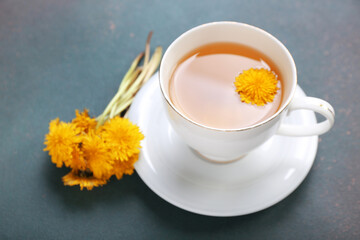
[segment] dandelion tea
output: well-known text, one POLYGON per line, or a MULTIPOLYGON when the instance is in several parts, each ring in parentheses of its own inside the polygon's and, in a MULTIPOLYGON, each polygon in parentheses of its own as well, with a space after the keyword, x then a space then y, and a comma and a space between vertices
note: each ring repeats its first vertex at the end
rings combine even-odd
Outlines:
POLYGON ((272 60, 260 52, 250 47, 233 43, 219 42, 201 46, 188 53, 180 60, 172 74, 169 87, 170 97, 173 103, 182 113, 195 122, 205 126, 222 129, 238 129, 251 126, 261 122, 273 115, 279 108, 281 104, 282 94, 281 81, 282 77, 277 67, 272 60), (278 77, 278 90, 273 101, 262 106, 253 105, 242 102, 238 93, 236 93, 234 84, 235 78, 243 71, 251 68, 264 68, 273 71, 278 77))

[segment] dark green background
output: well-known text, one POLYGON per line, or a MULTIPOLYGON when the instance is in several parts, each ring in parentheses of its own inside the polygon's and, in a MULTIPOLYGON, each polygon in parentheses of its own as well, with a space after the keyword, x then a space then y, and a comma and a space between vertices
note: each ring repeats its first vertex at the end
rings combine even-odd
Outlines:
POLYGON ((0 239, 360 239, 360 130, 359 126, 360 112, 359 104, 360 78, 360 0, 328 1, 245 1, 233 0, 213 1, 187 0, 183 1, 93 0, 84 1, 66 0, 0 0, 0 224, 0 239), (57 117, 66 122, 73 118, 75 109, 89 108, 92 115, 99 115, 115 92, 121 79, 135 56, 143 50, 145 39, 150 30, 154 31, 152 46, 161 45, 165 49, 178 36, 185 31, 200 24, 220 20, 230 20, 248 23, 264 29, 272 34, 286 45, 294 57, 298 71, 299 84, 308 95, 322 98, 332 103, 337 113, 335 127, 328 133, 321 136, 317 156, 313 167, 307 178, 293 194, 273 207, 251 215, 226 218, 206 217, 187 212, 171 205, 152 192, 141 180, 136 173, 119 181, 114 179, 104 187, 82 192, 76 187, 64 187, 60 179, 69 170, 56 168, 42 149, 44 137, 48 130, 49 121, 57 117))

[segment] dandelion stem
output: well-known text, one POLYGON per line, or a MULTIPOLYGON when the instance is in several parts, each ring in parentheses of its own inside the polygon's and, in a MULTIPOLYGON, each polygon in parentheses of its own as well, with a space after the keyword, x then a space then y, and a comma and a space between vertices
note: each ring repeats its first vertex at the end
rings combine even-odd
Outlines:
POLYGON ((98 122, 96 128, 100 127, 102 125, 109 119, 123 112, 129 107, 133 100, 135 95, 141 87, 154 73, 159 66, 162 55, 162 48, 158 46, 155 50, 153 54, 150 59, 150 41, 152 36, 152 32, 150 32, 147 39, 145 47, 145 52, 140 53, 134 60, 131 65, 129 69, 123 78, 120 85, 118 91, 109 103, 101 115, 96 118, 97 122, 98 122), (138 67, 139 63, 144 56, 143 67, 138 67))

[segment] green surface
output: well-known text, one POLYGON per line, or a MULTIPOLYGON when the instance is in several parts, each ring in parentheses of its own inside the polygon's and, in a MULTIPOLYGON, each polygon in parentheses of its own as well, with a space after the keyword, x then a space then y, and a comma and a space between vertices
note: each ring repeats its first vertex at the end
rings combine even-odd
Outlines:
POLYGON ((360 67, 360 0, 334 1, 244 1, 233 0, 215 1, 138 1, 10 0, 0 0, 0 132, 2 138, 0 142, 0 239, 360 239, 360 130, 359 85, 360 67), (299 84, 307 94, 328 100, 334 107, 337 113, 335 127, 328 133, 321 136, 317 156, 312 170, 301 186, 287 198, 269 209, 251 215, 227 218, 206 217, 184 211, 162 200, 145 185, 136 173, 119 181, 114 179, 104 187, 82 192, 76 187, 63 187, 61 179, 69 170, 56 168, 42 149, 44 137, 48 130, 49 121, 57 117, 66 122, 73 118, 75 109, 89 108, 92 115, 99 115, 115 92, 121 79, 133 59, 143 48, 146 37, 150 29, 154 31, 152 46, 161 45, 165 49, 178 36, 185 31, 200 24, 220 20, 230 20, 248 23, 260 27, 274 35, 286 45, 292 54, 297 65, 299 84))

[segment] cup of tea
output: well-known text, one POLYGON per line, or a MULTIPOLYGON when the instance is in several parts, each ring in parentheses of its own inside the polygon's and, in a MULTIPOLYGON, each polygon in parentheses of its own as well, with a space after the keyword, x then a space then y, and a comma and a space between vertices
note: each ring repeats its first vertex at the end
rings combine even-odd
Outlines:
POLYGON ((297 85, 297 76, 295 62, 286 47, 276 38, 262 29, 244 23, 230 22, 214 22, 195 27, 179 36, 167 49, 161 62, 159 74, 160 86, 168 112, 168 118, 175 132, 193 149, 203 156, 211 160, 219 162, 226 162, 238 159, 256 148, 276 134, 297 137, 319 135, 329 131, 334 123, 335 112, 332 106, 326 101, 311 97, 294 97, 297 85), (273 101, 261 106, 243 102, 235 89, 234 83, 235 79, 241 72, 251 68, 255 69, 264 68, 272 71, 278 78, 278 89, 273 101), (326 119, 322 122, 311 125, 290 125, 283 123, 288 113, 300 109, 307 109, 323 115, 326 119))

